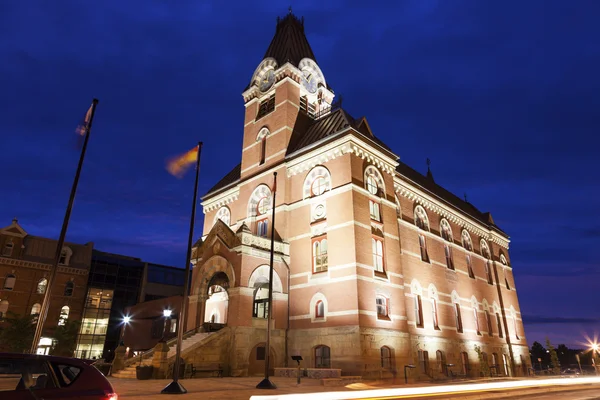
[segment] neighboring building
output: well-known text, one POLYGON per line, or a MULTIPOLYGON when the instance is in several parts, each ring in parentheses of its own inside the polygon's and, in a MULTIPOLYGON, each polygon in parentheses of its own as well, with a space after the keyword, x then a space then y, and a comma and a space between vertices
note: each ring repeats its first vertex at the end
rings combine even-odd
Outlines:
POLYGON ((84 314, 83 318, 75 356, 82 358, 99 358, 112 359, 114 352, 120 341, 123 319, 126 314, 126 309, 149 298, 154 299, 183 294, 183 270, 171 267, 147 263, 138 258, 108 253, 94 250, 92 257, 84 314))
MULTIPOLYGON (((14 218, 11 225, 0 230, 0 327, 3 323, 2 320, 9 311, 19 315, 37 315, 40 311, 54 259, 57 244, 56 240, 29 235, 14 218)), ((81 320, 93 247, 93 242, 82 245, 65 242, 51 296, 50 305, 42 336, 38 353, 47 354, 52 344, 53 330, 66 319, 81 320)))
POLYGON ((204 239, 194 247, 192 289, 189 299, 188 330, 212 321, 226 325, 220 336, 228 335, 227 355, 221 358, 232 375, 261 374, 264 368, 266 316, 274 318, 272 336, 273 368, 286 365, 291 355, 299 352, 308 368, 341 368, 344 374, 369 376, 415 364, 421 378, 446 375, 448 364, 454 364, 453 373, 479 377, 480 363, 474 345, 480 345, 483 356, 498 375, 524 375, 528 366, 528 350, 508 251, 509 239, 490 216, 436 184, 430 171, 424 176, 398 160, 399 156, 372 132, 365 117, 355 119, 342 109, 316 60, 304 32, 304 21, 290 14, 277 22, 275 35, 244 92, 245 112, 241 161, 203 197, 204 239), (277 172, 273 311, 267 308, 273 172, 277 172))

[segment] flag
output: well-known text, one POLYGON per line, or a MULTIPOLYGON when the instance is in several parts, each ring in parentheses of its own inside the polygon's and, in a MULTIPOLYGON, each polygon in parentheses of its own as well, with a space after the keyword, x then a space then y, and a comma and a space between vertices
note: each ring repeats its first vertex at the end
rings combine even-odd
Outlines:
POLYGON ((76 133, 81 136, 85 136, 87 132, 89 124, 91 120, 92 111, 93 107, 93 103, 87 111, 83 119, 77 127, 76 129, 76 133))
POLYGON ((186 171, 189 166, 197 161, 198 157, 198 146, 195 146, 194 148, 183 154, 179 156, 175 157, 171 159, 167 162, 167 171, 173 175, 177 177, 181 177, 186 171))

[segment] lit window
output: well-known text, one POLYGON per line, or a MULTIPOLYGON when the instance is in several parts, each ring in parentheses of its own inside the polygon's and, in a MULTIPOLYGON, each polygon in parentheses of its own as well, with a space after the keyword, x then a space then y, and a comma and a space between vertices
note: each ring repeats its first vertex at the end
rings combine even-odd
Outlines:
POLYGON ((40 280, 37 285, 37 293, 40 294, 45 294, 48 282, 46 278, 44 278, 40 280))
POLYGON ((437 301, 434 297, 434 299, 431 299, 432 303, 432 319, 434 327, 434 329, 439 330, 439 319, 438 312, 437 301))
POLYGON ((9 239, 5 244, 5 245, 2 251, 2 256, 10 257, 12 254, 14 246, 12 239, 9 239))
POLYGON ((416 327, 421 328, 424 326, 423 321, 422 305, 421 296, 419 295, 414 295, 414 303, 415 321, 416 327))
POLYGON ((10 303, 6 300, 2 300, 1 302, 0 300, 0 320, 4 319, 8 310, 9 304, 10 303))
POLYGON ((70 281, 66 283, 64 291, 64 296, 70 297, 73 295, 74 283, 71 281, 70 281))
POLYGON ((419 205, 415 207, 414 213, 415 223, 417 227, 423 230, 429 231, 429 223, 426 211, 424 210, 422 206, 419 205))
POLYGON ((317 239, 313 241, 313 264, 314 272, 320 272, 327 271, 328 267, 328 257, 327 250, 328 252, 327 238, 317 239))
POLYGON ((70 308, 67 306, 63 306, 60 312, 58 325, 60 326, 64 326, 65 325, 67 320, 68 320, 70 308))
POLYGON ((5 278, 3 288, 4 290, 11 291, 13 290, 16 282, 16 276, 13 274, 8 274, 5 278))
POLYGON ((323 194, 327 189, 327 182, 326 178, 322 176, 317 176, 314 180, 311 186, 311 192, 313 196, 317 196, 323 194))
POLYGON ((421 257, 422 261, 427 262, 429 262, 429 259, 427 249, 426 240, 424 235, 419 234, 419 241, 421 257))
POLYGON ((268 301, 269 290, 268 289, 268 283, 262 283, 255 289, 254 294, 254 298, 253 317, 258 318, 267 319, 269 310, 268 309, 269 304, 268 301))
POLYGON ((30 315, 32 316, 32 324, 36 324, 38 320, 41 309, 41 305, 38 303, 36 303, 32 306, 30 315))
POLYGON ((378 239, 372 238, 372 248, 373 260, 373 264, 375 271, 380 272, 384 272, 383 249, 383 244, 382 240, 378 239))
POLYGON ((267 237, 268 225, 268 220, 266 219, 264 219, 257 222, 257 236, 263 237, 267 237))
POLYGON ((369 199, 370 217, 371 219, 376 221, 381 222, 380 212, 380 208, 379 204, 369 199))
POLYGON ((446 244, 444 247, 445 255, 446 260, 447 268, 453 270, 455 269, 453 264, 452 251, 452 250, 449 245, 446 244))
POLYGON ((315 308, 315 318, 324 318, 325 313, 324 309, 324 305, 323 301, 320 300, 316 303, 315 308))
POLYGON ((378 187, 377 183, 375 179, 372 175, 369 175, 367 178, 367 189, 371 194, 376 195, 377 195, 378 191, 378 187))
POLYGON ((447 241, 452 242, 453 240, 452 235, 452 231, 451 227, 449 223, 446 219, 442 219, 440 223, 440 229, 442 238, 447 241))
POLYGON ((472 267, 471 257, 470 255, 466 255, 466 261, 468 272, 469 277, 473 279, 475 279, 475 276, 472 267))
POLYGON ((386 297, 379 295, 376 298, 377 319, 388 319, 389 317, 388 301, 386 297))
POLYGON ((462 240, 462 244, 464 248, 468 251, 473 251, 473 247, 470 235, 469 234, 466 230, 463 229, 461 236, 462 240))

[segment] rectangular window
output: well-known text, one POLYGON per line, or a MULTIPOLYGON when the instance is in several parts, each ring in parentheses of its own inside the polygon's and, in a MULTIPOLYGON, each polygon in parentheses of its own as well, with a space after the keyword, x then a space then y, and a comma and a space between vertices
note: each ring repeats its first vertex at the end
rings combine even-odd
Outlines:
POLYGON ((503 268, 504 277, 506 289, 510 290, 511 288, 509 284, 507 272, 506 268, 503 268))
POLYGON ((265 116, 275 110, 275 94, 272 94, 268 99, 264 100, 260 103, 259 108, 256 119, 257 120, 265 116))
POLYGON ((476 308, 473 308, 473 313, 475 324, 477 335, 481 335, 479 320, 478 316, 478 312, 476 308))
POLYGON ((369 200, 370 215, 371 219, 376 221, 381 223, 380 210, 379 204, 371 200, 369 200))
POLYGON ((429 262, 428 252, 427 251, 426 240, 424 235, 419 235, 419 241, 421 257, 422 261, 427 262, 429 262))
POLYGON ((487 261, 485 265, 485 268, 487 279, 488 284, 493 285, 492 268, 491 262, 489 261, 487 261))
POLYGON ((264 137, 261 139, 260 150, 261 152, 260 156, 260 160, 259 165, 261 165, 265 163, 266 155, 266 137, 264 137))
POLYGON ((268 224, 268 220, 266 219, 262 220, 257 222, 257 236, 263 237, 267 237, 268 224))
POLYGON ((497 324, 498 328, 499 337, 502 338, 503 338, 503 332, 501 318, 499 313, 496 313, 497 324))
POLYGON ((414 303, 415 321, 416 327, 421 328, 424 326, 423 321, 422 305, 421 296, 419 295, 415 295, 414 298, 414 303))
POLYGON ((470 255, 466 255, 466 261, 468 272, 470 278, 475 279, 475 276, 472 268, 471 257, 470 255))
POLYGON ((387 300, 386 298, 382 296, 378 296, 376 299, 376 303, 377 315, 378 319, 385 319, 389 318, 388 315, 388 307, 387 300))
POLYGON ((429 370, 429 362, 428 351, 421 350, 420 349, 418 353, 419 361, 419 365, 421 373, 426 374, 428 374, 429 370))
POLYGON ((372 238, 372 248, 373 260, 373 264, 375 271, 380 272, 384 272, 383 246, 382 240, 378 239, 372 238))
POLYGON ((492 337, 493 335, 493 331, 492 322, 488 311, 485 311, 485 314, 487 326, 489 336, 492 337))
POLYGON ((439 330, 440 330, 439 325, 439 321, 437 305, 437 301, 436 299, 432 299, 432 317, 434 328, 434 329, 439 330))
POLYGON ((449 245, 445 245, 445 256, 446 260, 447 268, 453 270, 455 269, 453 264, 452 251, 452 250, 449 245))
POLYGON ((454 307, 455 317, 456 326, 457 332, 462 333, 463 331, 462 321, 460 305, 461 304, 455 303, 454 307))
POLYGON ((170 333, 176 333, 177 327, 177 319, 171 319, 170 324, 170 333))

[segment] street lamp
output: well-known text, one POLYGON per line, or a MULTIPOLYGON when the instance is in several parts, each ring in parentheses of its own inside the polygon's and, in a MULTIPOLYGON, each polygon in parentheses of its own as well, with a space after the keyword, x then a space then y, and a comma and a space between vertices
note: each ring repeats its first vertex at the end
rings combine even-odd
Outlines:
POLYGON ((592 351, 592 363, 594 367, 595 373, 597 376, 598 372, 598 367, 596 363, 596 355, 599 350, 600 350, 600 346, 595 342, 591 343, 590 342, 590 346, 592 351))
POLYGON ((168 309, 164 309, 163 311, 163 315, 165 319, 164 323, 163 334, 161 339, 160 342, 166 342, 167 328, 167 322, 170 318, 172 313, 172 310, 168 309))

